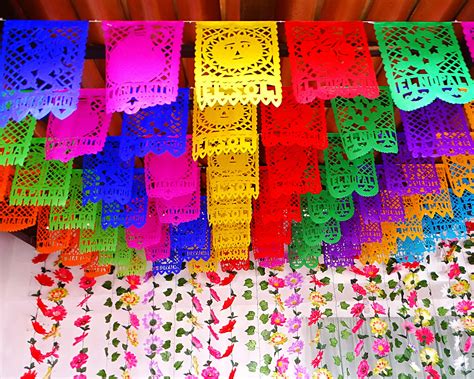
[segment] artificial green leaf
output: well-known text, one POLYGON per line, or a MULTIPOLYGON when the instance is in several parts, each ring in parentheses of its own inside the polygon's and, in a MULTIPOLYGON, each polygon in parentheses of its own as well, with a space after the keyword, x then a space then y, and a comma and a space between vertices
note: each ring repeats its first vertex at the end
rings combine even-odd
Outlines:
POLYGON ((178 278, 177 285, 177 286, 181 287, 185 285, 187 282, 188 281, 184 278, 180 278, 179 280, 178 278))
POLYGON ((347 352, 346 355, 346 360, 349 362, 353 362, 355 358, 354 353, 352 352, 347 352))
POLYGON ((256 341, 254 340, 249 340, 245 345, 249 351, 254 351, 256 348, 256 341))
POLYGON ((268 376, 269 375, 271 371, 269 367, 267 366, 263 366, 261 367, 260 368, 260 373, 261 373, 268 376))
POLYGON ((347 302, 343 301, 341 302, 339 303, 341 304, 339 304, 342 309, 344 310, 348 309, 350 305, 347 302))
POLYGON ((330 341, 330 345, 333 347, 336 347, 338 342, 338 340, 336 338, 332 337, 331 337, 329 341, 330 341))
POLYGON ((330 333, 334 333, 336 331, 336 327, 334 323, 330 323, 330 324, 326 326, 326 327, 330 333))
POLYGON ((109 280, 107 281, 105 281, 102 285, 102 287, 108 290, 111 290, 112 286, 112 282, 109 280))
POLYGON ((111 356, 111 361, 114 362, 120 357, 120 353, 116 352, 114 352, 111 356))
POLYGON ((254 285, 253 280, 251 278, 247 278, 244 283, 244 286, 248 288, 252 288, 254 285))
POLYGON ((171 357, 171 353, 168 351, 160 353, 160 355, 162 359, 164 362, 168 362, 169 361, 171 357))
POLYGON ((173 302, 169 301, 167 301, 162 304, 164 309, 168 311, 172 309, 173 305, 173 302))
POLYGON ((167 332, 169 332, 170 331, 172 327, 172 323, 171 322, 167 322, 161 327, 167 332))
POLYGON ((269 315, 267 314, 262 314, 259 318, 262 323, 265 324, 267 323, 269 319, 269 315))
POLYGON ((245 316, 247 320, 252 321, 250 320, 254 320, 255 316, 255 312, 254 311, 250 311, 245 315, 247 316, 245 316))
POLYGON ((439 316, 443 317, 444 316, 448 313, 448 309, 443 307, 439 307, 438 306, 437 311, 439 315, 439 316))
POLYGON ((268 310, 268 302, 264 300, 261 300, 259 303, 259 305, 262 311, 264 311, 268 310))
POLYGON ((173 366, 175 370, 179 370, 183 364, 183 361, 176 361, 173 366))
POLYGON ((263 361, 265 365, 267 365, 271 364, 272 360, 272 358, 270 354, 265 354, 263 357, 263 361))
POLYGON ((247 369, 248 367, 249 372, 256 372, 257 366, 257 362, 253 361, 252 361, 247 364, 247 369))
POLYGON ((344 290, 344 285, 343 283, 339 283, 338 286, 338 290, 341 294, 344 290))
POLYGON ((176 313, 176 320, 178 321, 182 321, 185 317, 185 313, 181 311, 180 311, 176 313))
POLYGON ((255 326, 249 326, 245 331, 247 335, 254 335, 255 333, 255 326))
POLYGON ((244 292, 242 296, 245 300, 248 300, 252 299, 252 292, 251 290, 248 290, 244 291, 244 292))
POLYGON ((261 290, 263 291, 267 289, 268 287, 268 282, 266 281, 261 281, 259 284, 261 290))

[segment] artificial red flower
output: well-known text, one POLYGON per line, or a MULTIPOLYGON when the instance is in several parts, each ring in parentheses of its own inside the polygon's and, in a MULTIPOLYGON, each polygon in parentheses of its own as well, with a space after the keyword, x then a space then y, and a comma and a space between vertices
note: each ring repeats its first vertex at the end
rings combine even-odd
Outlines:
POLYGON ((230 320, 227 324, 220 328, 219 333, 224 334, 222 333, 227 333, 232 332, 236 323, 236 322, 235 318, 234 320, 230 320))
POLYGON ((232 344, 228 346, 221 358, 225 358, 231 355, 233 351, 234 345, 235 344, 232 344))
POLYGON ((87 277, 85 276, 81 278, 79 282, 79 286, 80 288, 85 290, 94 286, 96 282, 97 281, 93 278, 87 277))
POLYGON ((30 347, 30 353, 33 359, 37 361, 38 363, 42 363, 44 361, 45 357, 41 352, 42 351, 38 350, 33 343, 30 347))
POLYGON ((457 263, 453 263, 450 267, 448 274, 449 279, 453 279, 461 274, 461 272, 458 264, 457 263))
POLYGON ((439 379, 441 378, 439 373, 430 365, 429 365, 425 367, 425 372, 427 372, 429 374, 427 378, 428 379, 439 379))
POLYGON ((215 301, 219 302, 220 300, 220 298, 217 293, 213 288, 210 288, 210 293, 212 297, 213 297, 215 301))
POLYGON ((310 326, 314 324, 320 320, 322 316, 322 315, 321 311, 314 309, 311 312, 308 322, 309 327, 310 326))
POLYGON ((351 266, 350 270, 356 274, 363 276, 366 276, 365 272, 360 269, 359 268, 355 266, 351 266))
POLYGON ((211 283, 215 284, 219 284, 221 281, 220 277, 217 273, 213 272, 209 272, 206 274, 208 279, 209 279, 211 283))
POLYGON ((136 290, 141 283, 141 281, 140 276, 136 275, 129 275, 125 277, 128 284, 129 284, 130 290, 136 290))
POLYGON ((357 283, 353 283, 352 286, 353 291, 362 296, 365 296, 367 293, 365 289, 360 285, 357 283))
POLYGON ((320 364, 324 354, 323 350, 319 350, 316 356, 312 361, 311 363, 313 367, 313 368, 317 368, 320 364))
POLYGON ((54 282, 52 278, 46 274, 42 273, 43 274, 37 274, 35 277, 35 278, 40 285, 44 286, 49 287, 53 286, 54 282))
POLYGON ((45 329, 40 323, 36 321, 32 321, 32 325, 35 332, 41 335, 45 335, 47 333, 45 329))
POLYGON ((229 297, 224 301, 224 302, 223 306, 221 310, 224 310, 230 307, 234 301, 236 296, 234 295, 229 297))
POLYGON ((420 263, 418 262, 404 262, 403 265, 406 268, 411 269, 415 269, 419 267, 420 263))
POLYGON ((36 371, 28 370, 29 371, 25 373, 19 378, 22 379, 35 379, 37 375, 36 371))
POLYGON ((416 330, 415 334, 417 339, 420 343, 428 345, 432 343, 434 340, 434 336, 430 329, 425 327, 416 330))
POLYGON ((46 306, 40 297, 37 297, 37 307, 39 308, 43 315, 47 316, 47 315, 49 311, 48 307, 46 306))
POLYGON ((54 271, 54 275, 56 278, 58 280, 65 283, 69 283, 73 280, 73 276, 70 270, 66 268, 58 268, 58 269, 54 271))
POLYGON ((66 317, 67 313, 67 312, 63 305, 59 305, 52 308, 47 312, 46 316, 57 322, 61 321, 66 317))
POLYGON ((86 315, 83 316, 78 318, 74 321, 74 325, 77 327, 83 327, 87 325, 90 321, 92 316, 86 315))
POLYGON ((233 367, 229 375, 229 378, 227 379, 234 379, 237 368, 235 367, 233 367))
POLYGON ((317 286, 318 287, 326 286, 328 284, 326 284, 318 279, 317 278, 315 275, 312 275, 310 282, 311 283, 317 286))
POLYGON ((220 283, 221 286, 224 286, 230 284, 234 279, 236 275, 235 273, 230 273, 228 276, 223 279, 220 283))
POLYGON ((369 278, 373 278, 378 275, 379 269, 374 265, 366 265, 363 270, 365 275, 369 278))
POLYGON ((46 260, 49 256, 49 254, 38 254, 32 259, 32 263, 35 264, 43 262, 47 261, 46 260))

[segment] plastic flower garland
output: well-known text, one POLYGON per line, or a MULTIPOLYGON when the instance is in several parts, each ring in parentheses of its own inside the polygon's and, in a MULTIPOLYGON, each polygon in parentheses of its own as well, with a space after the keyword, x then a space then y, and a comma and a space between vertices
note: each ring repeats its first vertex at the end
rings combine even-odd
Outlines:
POLYGON ((70 362, 70 366, 78 373, 74 377, 74 379, 84 379, 87 368, 86 364, 89 358, 88 353, 88 349, 85 345, 85 340, 89 333, 91 317, 89 314, 91 310, 88 305, 88 301, 93 294, 93 288, 96 283, 96 279, 83 276, 79 282, 79 286, 84 292, 84 297, 78 305, 83 311, 85 313, 74 321, 74 326, 78 328, 81 332, 79 336, 74 338, 73 346, 80 344, 81 347, 78 353, 74 356, 70 362))

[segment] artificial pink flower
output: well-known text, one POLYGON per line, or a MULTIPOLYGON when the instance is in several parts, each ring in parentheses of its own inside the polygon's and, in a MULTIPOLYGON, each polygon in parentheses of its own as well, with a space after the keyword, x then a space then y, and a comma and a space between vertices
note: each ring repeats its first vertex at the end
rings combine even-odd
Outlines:
POLYGON ((270 320, 272 325, 282 326, 286 321, 286 320, 285 316, 281 313, 277 312, 274 312, 271 316, 270 320))
POLYGON ((211 334, 214 338, 214 339, 219 340, 219 336, 218 335, 213 329, 210 324, 209 326, 208 324, 208 328, 211 334))
POLYGON ((269 278, 268 283, 273 287, 278 289, 279 288, 283 288, 285 287, 285 283, 284 279, 274 276, 269 278))
POLYGON ((381 304, 377 302, 373 302, 372 307, 375 313, 375 314, 380 315, 384 315, 386 314, 386 310, 385 309, 381 304))
POLYGON ((460 275, 461 273, 458 263, 453 263, 450 267, 448 274, 449 279, 452 279, 460 275))
POLYGON ((209 345, 208 346, 208 350, 211 356, 212 356, 217 359, 221 359, 221 352, 209 345))
POLYGON ((136 367, 137 363, 137 359, 135 355, 135 354, 131 353, 133 352, 127 351, 124 356, 126 362, 127 368, 131 368, 136 367))
POLYGON ((367 376, 369 372, 370 368, 368 363, 366 359, 362 359, 364 360, 361 360, 358 366, 357 373, 357 375, 358 379, 365 379, 367 376))
POLYGON ((218 324, 220 322, 219 320, 212 309, 211 308, 210 313, 211 317, 214 324, 218 324))
POLYGON ((320 367, 319 366, 322 360, 324 352, 323 350, 319 350, 316 356, 312 361, 311 363, 313 367, 314 368, 320 367))
POLYGON ((96 281, 94 278, 86 277, 85 276, 81 278, 79 282, 79 286, 80 288, 85 290, 90 288, 94 286, 96 282, 96 281))
POLYGON ((362 296, 368 295, 365 289, 360 285, 357 283, 353 283, 352 286, 353 291, 358 294, 362 296))
POLYGON ((91 294, 88 294, 88 295, 84 297, 84 298, 77 306, 77 307, 81 307, 85 305, 84 304, 88 301, 91 296, 91 294))
POLYGON ((407 333, 412 334, 414 333, 416 329, 413 323, 409 321, 403 321, 401 325, 401 326, 407 333))
POLYGON ((317 309, 313 309, 308 320, 308 325, 310 326, 316 323, 320 320, 322 316, 322 312, 321 311, 317 309))
POLYGON ((456 304, 456 308, 457 312, 462 314, 466 314, 474 308, 473 302, 470 300, 462 300, 456 304))
POLYGON ((57 322, 61 321, 66 317, 67 313, 66 309, 62 305, 58 305, 48 310, 46 316, 57 322))
POLYGON ((470 352, 472 345, 472 337, 470 336, 468 336, 465 342, 463 352, 466 354, 470 352))
POLYGON ((276 363, 276 368, 278 372, 278 373, 283 374, 288 370, 289 363, 289 359, 286 357, 283 356, 279 358, 276 363))
POLYGON ((429 374, 427 378, 428 379, 440 379, 440 374, 430 365, 429 365, 425 367, 425 372, 427 372, 429 374))
POLYGON ((375 265, 366 265, 363 269, 363 271, 366 277, 370 278, 374 278, 378 274, 379 270, 375 265))
POLYGON ((92 316, 86 315, 83 316, 78 318, 74 321, 74 325, 77 327, 83 327, 87 325, 90 321, 92 316))
POLYGON ((407 299, 409 307, 412 308, 416 307, 417 303, 417 292, 414 290, 410 292, 407 299))
POLYGON ((140 324, 139 318, 138 318, 136 314, 132 313, 130 313, 129 320, 130 318, 130 323, 133 328, 138 329, 140 324))
POLYGON ((199 300, 196 296, 193 296, 192 299, 192 303, 197 312, 202 312, 203 310, 202 306, 199 300))
POLYGON ((77 345, 77 344, 82 342, 88 335, 88 333, 83 333, 83 334, 79 336, 74 338, 74 341, 73 346, 77 345))
POLYGON ((351 313, 353 317, 359 317, 362 312, 363 312, 364 308, 364 304, 362 303, 355 303, 351 308, 351 313))
POLYGON ((356 345, 354 349, 354 352, 357 357, 360 355, 362 348, 364 344, 364 340, 359 340, 359 341, 356 345))
POLYGON ((352 333, 357 333, 357 332, 362 326, 365 320, 361 318, 360 318, 352 329, 352 333))
POLYGON ((209 366, 201 372, 202 377, 205 379, 218 379, 219 377, 219 371, 215 368, 211 366, 209 366))
POLYGON ((87 379, 87 376, 83 374, 77 374, 79 375, 75 375, 74 374, 73 379, 87 379))
POLYGON ((218 302, 220 301, 220 298, 217 293, 213 288, 210 288, 210 293, 214 300, 218 302))
POLYGON ((88 357, 89 356, 85 353, 80 353, 75 356, 72 359, 70 363, 71 368, 80 368, 87 363, 88 357))
POLYGON ((372 351, 377 355, 381 357, 384 357, 390 353, 390 345, 388 341, 384 338, 378 338, 373 341, 372 347, 372 351))
POLYGON ((434 336, 430 329, 425 327, 416 330, 415 334, 417 339, 420 343, 428 345, 432 343, 434 340, 434 336))
POLYGON ((202 343, 200 341, 197 337, 193 336, 192 335, 191 341, 193 346, 199 350, 203 347, 202 343))

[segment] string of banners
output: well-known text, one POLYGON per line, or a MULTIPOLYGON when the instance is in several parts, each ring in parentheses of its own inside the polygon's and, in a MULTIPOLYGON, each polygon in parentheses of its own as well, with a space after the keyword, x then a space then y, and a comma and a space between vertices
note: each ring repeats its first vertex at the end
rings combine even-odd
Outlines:
MULTIPOLYGON (((374 25, 388 86, 378 86, 363 22, 285 22, 284 27, 289 54, 291 86, 282 86, 277 22, 196 22, 194 92, 178 86, 184 21, 103 21, 106 54, 105 89, 81 88, 88 29, 88 21, 4 21, 0 62, 0 231, 11 232, 37 225, 37 251, 42 254, 60 253, 61 260, 71 266, 81 266, 92 275, 108 273, 113 265, 121 275, 144 274, 149 261, 155 274, 177 273, 186 266, 194 272, 249 268, 249 253, 265 268, 289 263, 292 268, 315 268, 321 262, 333 267, 352 265, 357 258, 363 263, 385 263, 392 257, 401 262, 419 261, 435 250, 440 239, 467 237, 466 223, 474 218, 474 87, 451 22, 381 22, 374 25), (108 136, 113 112, 123 112, 121 135, 108 136), (338 133, 327 133, 325 101, 330 102, 338 133), (45 138, 33 137, 37 120, 48 117, 45 138), (394 108, 400 109, 402 129, 396 126, 394 108)), ((461 23, 466 43, 473 59, 474 23, 461 23)))

